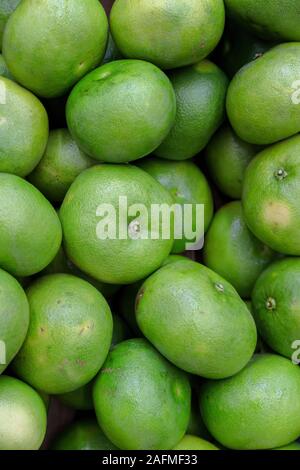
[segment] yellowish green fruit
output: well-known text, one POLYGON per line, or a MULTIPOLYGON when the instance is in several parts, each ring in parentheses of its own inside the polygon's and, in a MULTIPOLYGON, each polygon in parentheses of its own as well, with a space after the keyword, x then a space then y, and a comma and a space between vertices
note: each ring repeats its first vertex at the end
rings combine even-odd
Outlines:
POLYGON ((300 196, 300 136, 298 135, 269 147, 256 156, 251 162, 247 169, 244 181, 242 201, 244 214, 247 225, 256 237, 277 252, 289 255, 300 255, 300 207, 298 203, 300 196))
POLYGON ((146 60, 155 64, 164 69, 176 68, 195 63, 206 57, 216 47, 223 33, 225 16, 223 0, 175 0, 171 2, 167 0, 130 0, 115 0, 110 17, 110 24, 112 35, 121 53, 126 57, 146 60))
POLYGON ((132 60, 118 60, 101 66, 82 79, 73 89, 68 99, 66 113, 69 130, 81 149, 93 158, 103 162, 118 163, 133 161, 149 154, 159 146, 169 132, 175 120, 176 106, 175 94, 172 86, 166 75, 154 65, 144 61, 132 60))
POLYGON ((297 349, 300 336, 300 258, 285 258, 272 264, 261 274, 256 283, 252 295, 253 313, 259 332, 266 343, 276 352, 291 359, 295 353, 296 359, 298 359, 297 349))
POLYGON ((38 272, 45 268, 52 260, 55 256, 61 244, 62 233, 59 219, 54 209, 46 199, 36 188, 26 181, 19 177, 11 174, 0 173, 0 266, 15 276, 29 276, 38 272))
POLYGON ((231 125, 240 138, 252 144, 268 145, 292 136, 300 131, 300 95, 299 86, 300 64, 300 42, 296 42, 278 45, 241 69, 235 76, 229 86, 227 97, 227 112, 231 125))
POLYGON ((75 390, 91 381, 97 373, 105 360, 111 343, 112 333, 112 319, 110 309, 103 296, 91 285, 83 280, 67 274, 55 274, 40 278, 31 285, 27 291, 30 308, 30 324, 26 339, 13 364, 14 371, 22 378, 35 387, 50 394, 60 394, 75 390))
POLYGON ((285 445, 298 438, 300 434, 300 403, 298 399, 300 391, 300 368, 287 359, 273 354, 261 354, 255 356, 244 369, 234 376, 224 380, 207 382, 202 388, 200 396, 200 403, 201 413, 205 423, 214 438, 227 448, 242 450, 248 450, 271 449, 285 445))
POLYGON ((46 408, 42 399, 36 391, 28 385, 12 377, 2 375, 0 378, 0 450, 38 450, 42 443, 46 432, 47 420, 46 408))
POLYGON ((121 218, 121 224, 119 228, 118 224, 120 211, 120 196, 127 198, 127 208, 136 204, 144 204, 148 214, 151 214, 151 204, 173 204, 173 200, 168 191, 146 172, 132 165, 114 165, 105 164, 95 166, 85 171, 74 181, 67 194, 60 210, 60 216, 63 227, 64 237, 64 245, 68 256, 75 265, 96 279, 106 283, 117 284, 127 284, 135 282, 144 278, 159 267, 171 251, 173 243, 172 235, 168 238, 162 239, 162 221, 158 224, 157 239, 151 238, 150 225, 140 214, 138 210, 130 215, 121 218), (102 213, 103 203, 108 204, 111 211, 102 213), (118 230, 110 229, 116 224, 118 230), (122 238, 120 236, 120 229, 123 233, 122 238))
POLYGON ((8 20, 3 37, 3 54, 11 72, 18 82, 38 95, 47 98, 61 96, 67 92, 77 81, 101 62, 105 51, 108 31, 108 23, 104 9, 98 0, 38 0, 23 0, 8 20))
POLYGON ((41 102, 30 92, 11 80, 2 76, 0 82, 0 172, 12 173, 23 177, 29 174, 39 162, 43 154, 46 147, 48 136, 48 119, 46 111, 41 102))
POLYGON ((95 382, 93 394, 96 413, 99 424, 109 439, 119 448, 125 450, 150 450, 171 449, 183 436, 188 425, 190 410, 191 391, 188 377, 168 362, 144 339, 132 339, 119 344, 110 352, 106 361, 95 382))
POLYGON ((0 367, 0 374, 5 370, 8 365, 15 356, 21 347, 25 339, 29 323, 29 307, 26 295, 21 286, 11 275, 1 269, 0 270, 0 350, 1 354, 0 367))
POLYGON ((230 376, 239 372, 247 363, 254 353, 257 338, 254 320, 249 311, 233 287, 219 275, 202 265, 192 261, 185 260, 175 262, 161 268, 149 277, 142 286, 137 296, 136 305, 136 317, 139 327, 145 336, 164 356, 178 367, 190 373, 204 377, 218 379, 230 376))

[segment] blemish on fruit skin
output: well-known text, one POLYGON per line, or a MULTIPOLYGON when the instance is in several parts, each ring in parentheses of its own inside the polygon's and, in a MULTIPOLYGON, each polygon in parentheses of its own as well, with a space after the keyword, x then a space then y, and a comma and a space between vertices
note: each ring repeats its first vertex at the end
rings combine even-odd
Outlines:
POLYGON ((141 288, 137 295, 135 305, 135 309, 137 309, 140 302, 145 292, 145 289, 143 288, 141 288))
POLYGON ((218 290, 220 292, 224 292, 224 285, 222 283, 218 282, 219 283, 215 283, 215 287, 217 291, 218 290))
POLYGON ((105 368, 101 370, 101 373, 109 373, 109 374, 114 372, 115 369, 111 368, 105 368))
POLYGON ((89 330, 93 330, 94 326, 94 325, 93 321, 92 323, 88 323, 82 326, 79 332, 79 336, 80 336, 85 332, 89 330))
POLYGON ((40 328, 40 332, 43 333, 45 332, 45 328, 41 327, 40 328))
POLYGON ((85 366, 86 365, 86 361, 79 359, 76 360, 76 364, 77 364, 81 367, 85 366))
POLYGON ((287 205, 282 202, 278 201, 270 201, 265 204, 262 212, 263 214, 263 220, 264 220, 272 225, 279 227, 284 227, 289 225, 291 220, 291 213, 290 209, 287 205))

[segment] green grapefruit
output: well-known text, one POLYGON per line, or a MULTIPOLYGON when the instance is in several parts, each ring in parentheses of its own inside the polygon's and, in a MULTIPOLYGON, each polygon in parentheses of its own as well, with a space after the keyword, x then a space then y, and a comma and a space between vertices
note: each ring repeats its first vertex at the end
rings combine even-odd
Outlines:
POLYGON ((43 154, 46 147, 48 136, 48 119, 46 111, 41 102, 30 92, 11 80, 2 76, 0 79, 0 172, 12 173, 23 177, 29 174, 39 162, 43 154))
POLYGON ((45 198, 36 188, 26 181, 17 176, 0 172, 0 266, 15 276, 28 276, 36 273, 42 270, 52 261, 60 247, 62 235, 60 221, 55 211, 49 202, 45 198))
POLYGON ((233 287, 219 275, 202 265, 192 261, 185 260, 175 262, 161 268, 149 277, 142 286, 137 296, 136 305, 136 316, 138 325, 145 336, 164 356, 178 367, 190 373, 209 378, 220 379, 235 374, 245 366, 255 351, 257 335, 254 321, 249 311, 233 287))
POLYGON ((9 274, 1 269, 0 270, 0 332, 1 350, 0 373, 1 374, 17 353, 21 347, 25 339, 29 323, 29 307, 26 295, 19 283, 9 274))
POLYGON ((192 64, 197 62, 208 56, 218 43, 223 33, 225 16, 223 0, 175 0, 171 2, 167 0, 130 0, 116 0, 113 5, 110 17, 110 25, 112 34, 118 48, 125 57, 143 59, 154 63, 165 70, 192 64))
POLYGON ((228 80, 222 70, 213 63, 207 60, 203 61, 191 66, 172 71, 168 74, 175 91, 177 106, 177 110, 174 124, 170 132, 162 143, 154 152, 157 156, 173 160, 184 160, 192 157, 199 153, 207 144, 214 133, 221 124, 225 116, 225 101, 228 84, 228 80))
POLYGON ((287 255, 300 255, 300 208, 298 202, 300 195, 300 136, 298 135, 267 148, 255 157, 247 168, 243 188, 242 202, 245 219, 248 226, 255 236, 274 250, 287 255))
POLYGON ((180 441, 184 434, 188 425, 191 393, 189 381, 187 376, 168 362, 144 339, 132 339, 119 344, 110 352, 106 361, 95 382, 93 395, 96 413, 99 424, 109 439, 118 447, 124 450, 151 450, 170 449, 180 441))
POLYGON ((163 237, 161 220, 156 232, 157 238, 152 237, 150 222, 151 216, 147 218, 143 211, 147 210, 147 215, 151 213, 151 204, 162 204, 173 205, 173 200, 169 193, 154 178, 144 171, 132 165, 114 165, 104 164, 95 166, 85 171, 77 178, 68 191, 60 210, 60 216, 63 228, 65 249, 68 256, 75 265, 91 276, 103 282, 114 284, 129 284, 144 278, 160 266, 171 250, 173 243, 170 224, 170 234, 163 237), (119 196, 126 198, 124 205, 132 209, 131 213, 121 210, 119 196), (143 204, 143 210, 140 214, 140 204, 143 204))
POLYGON ((200 408, 205 423, 214 438, 227 448, 242 450, 249 450, 270 449, 288 444, 300 436, 300 403, 298 399, 300 391, 300 369, 287 359, 273 354, 262 354, 254 357, 242 371, 230 378, 218 381, 209 381, 203 386, 200 396, 200 408))
POLYGON ((10 17, 6 25, 3 40, 3 54, 11 72, 18 82, 38 95, 47 98, 61 96, 88 72, 97 66, 101 61, 105 52, 108 30, 108 23, 104 9, 98 0, 38 0, 23 0, 10 17))
POLYGON ((67 274, 53 274, 39 279, 32 284, 27 291, 30 308, 30 324, 26 339, 21 349, 13 362, 13 367, 18 376, 22 378, 35 387, 50 394, 60 394, 75 390, 86 384, 97 374, 107 355, 111 343, 112 333, 112 319, 110 309, 103 296, 91 285, 83 280, 67 274))
POLYGON ((46 433, 47 419, 46 408, 42 399, 36 391, 28 385, 12 377, 2 375, 0 378, 0 450, 38 450, 42 443, 46 433))
POLYGON ((300 93, 299 89, 300 63, 300 42, 293 42, 278 45, 241 69, 235 76, 229 86, 227 97, 227 112, 231 125, 240 138, 252 144, 268 145, 292 136, 300 131, 300 93))
POLYGON ((132 161, 149 154, 159 146, 169 132, 174 122, 176 110, 176 103, 174 91, 168 78, 162 71, 152 64, 143 61, 131 60, 118 60, 101 66, 82 79, 73 89, 68 99, 66 113, 69 130, 81 149, 93 158, 102 161, 114 163, 119 163, 132 161))
POLYGON ((297 343, 300 339, 300 258, 285 258, 274 263, 263 272, 258 279, 255 285, 252 296, 253 314, 259 331, 263 339, 273 350, 286 357, 291 358, 297 347, 297 343))
POLYGON ((219 129, 214 135, 205 149, 205 159, 210 176, 218 188, 227 196, 233 199, 240 199, 242 195, 242 188, 246 170, 250 162, 253 158, 261 149, 260 147, 243 141, 238 137, 230 126, 226 124, 219 129))

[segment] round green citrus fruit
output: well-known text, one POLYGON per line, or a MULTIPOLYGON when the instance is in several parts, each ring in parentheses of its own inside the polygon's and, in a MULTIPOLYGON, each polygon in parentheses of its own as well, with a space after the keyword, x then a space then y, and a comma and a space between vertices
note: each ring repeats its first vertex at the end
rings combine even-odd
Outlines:
POLYGON ((300 372, 299 367, 293 365, 291 361, 279 356, 270 354, 262 354, 254 357, 242 371, 230 378, 218 381, 209 381, 203 386, 200 396, 200 408, 204 421, 214 438, 226 447, 233 449, 245 450, 270 449, 288 444, 300 436, 300 403, 298 399, 300 391, 300 372))
POLYGON ((97 374, 107 355, 111 343, 112 333, 112 319, 110 309, 103 296, 91 285, 83 280, 67 274, 53 274, 39 279, 32 284, 27 291, 30 308, 30 324, 26 339, 20 351, 13 362, 14 369, 19 376, 35 387, 50 394, 60 394, 75 390, 86 384, 97 374))
POLYGON ((216 214, 206 235, 204 249, 204 262, 208 267, 222 276, 235 287, 240 296, 246 299, 250 297, 255 283, 258 277, 261 273, 273 259, 275 255, 273 251, 254 236, 247 227, 242 210, 242 206, 240 201, 233 201, 222 207, 216 214))
POLYGON ((0 77, 0 172, 4 172, 16 174, 23 177, 29 174, 39 162, 42 156, 46 146, 48 137, 48 118, 45 109, 40 101, 30 92, 26 90, 8 78, 0 77))
POLYGON ((169 132, 174 122, 176 110, 176 101, 173 88, 167 76, 154 65, 143 61, 131 60, 120 60, 105 64, 84 77, 73 89, 68 99, 66 111, 68 126, 70 131, 80 148, 93 158, 102 161, 114 163, 128 162, 142 157, 150 153, 158 147, 169 132))
POLYGON ((239 71, 230 83, 227 96, 227 113, 232 126, 235 131, 241 139, 254 144, 268 145, 292 136, 300 131, 300 88, 299 84, 300 68, 300 42, 282 44, 275 47, 256 60, 248 64, 239 71))
POLYGON ((111 31, 118 48, 125 57, 143 59, 154 63, 165 70, 195 63, 208 56, 218 43, 223 33, 225 16, 223 0, 172 0, 154 0, 150 2, 146 0, 115 0, 110 17, 110 23, 111 31))
POLYGON ((248 226, 255 236, 274 250, 281 253, 291 255, 300 255, 300 207, 298 203, 300 196, 300 137, 299 135, 269 147, 256 156, 247 168, 243 187, 242 201, 245 219, 248 226))
POLYGON ((177 451, 188 450, 197 450, 208 451, 219 450, 216 446, 209 442, 197 436, 189 435, 188 434, 183 437, 183 439, 172 449, 177 451))
POLYGON ((17 7, 21 0, 1 0, 0 7, 0 52, 2 49, 2 45, 3 35, 4 29, 9 18, 9 17, 17 7))
POLYGON ((53 446, 53 450, 71 450, 75 451, 84 450, 115 450, 117 449, 108 439, 100 428, 96 420, 92 418, 87 418, 78 421, 72 424, 56 438, 53 446))
POLYGON ((188 377, 168 362, 144 339, 132 339, 119 344, 110 352, 106 361, 95 382, 93 395, 96 413, 99 424, 109 439, 118 447, 124 450, 150 450, 171 449, 183 437, 189 422, 191 392, 188 377))
POLYGON ((136 302, 136 316, 139 327, 148 340, 168 359, 182 369, 194 374, 209 378, 219 379, 233 375, 243 368, 250 359, 255 349, 257 336, 254 321, 249 311, 232 286, 219 275, 202 265, 195 262, 186 260, 173 263, 163 267, 150 276, 143 284, 138 294, 136 302))
POLYGON ((12 377, 2 375, 0 378, 0 450, 35 450, 39 449, 43 441, 46 431, 47 419, 46 408, 42 399, 36 391, 28 385, 12 377))
POLYGON ((211 177, 219 189, 227 196, 233 199, 240 199, 242 195, 242 188, 245 172, 248 165, 254 156, 260 151, 260 147, 243 141, 237 136, 230 126, 226 124, 219 130, 215 133, 205 150, 205 157, 207 166, 211 177))
POLYGON ((300 258, 287 258, 276 262, 263 272, 256 282, 252 297, 253 313, 259 332, 268 345, 275 351, 284 356, 291 358, 296 348, 294 346, 300 339, 300 258))
POLYGON ((17 176, 0 172, 0 266, 14 275, 19 276, 28 276, 38 272, 45 268, 52 260, 56 254, 60 246, 62 237, 60 221, 55 211, 51 205, 37 189, 29 183, 17 176))
POLYGON ((241 21, 242 25, 250 29, 257 35, 263 38, 270 39, 274 39, 290 41, 300 41, 300 35, 299 27, 300 17, 299 2, 296 0, 266 0, 224 0, 227 8, 228 15, 231 15, 241 21))
POLYGON ((91 284, 104 295, 105 298, 110 299, 120 288, 120 286, 111 284, 107 284, 97 280, 91 277, 79 269, 67 258, 65 253, 63 247, 61 246, 57 254, 50 264, 43 270, 43 274, 52 274, 61 273, 72 274, 77 277, 81 278, 85 280, 91 284))
POLYGON ((108 31, 108 22, 104 9, 98 0, 38 0, 23 0, 7 21, 3 39, 3 54, 11 72, 18 82, 38 95, 49 98, 63 95, 82 77, 100 63, 104 55, 108 31))
POLYGON ((0 374, 4 371, 21 347, 25 339, 29 323, 29 308, 26 296, 20 284, 9 274, 1 269, 0 270, 0 353, 0 374))
POLYGON ((190 227, 185 227, 184 224, 180 224, 178 236, 174 232, 174 244, 172 250, 173 253, 180 253, 184 251, 188 243, 192 244, 202 239, 211 221, 213 214, 213 199, 211 190, 205 177, 199 168, 194 163, 187 161, 178 162, 151 157, 140 161, 139 166, 153 177, 170 192, 176 204, 180 204, 183 210, 184 216, 184 205, 188 204, 192 205, 192 211, 189 217, 190 227), (197 221, 197 204, 204 206, 204 220, 197 221), (191 232, 188 239, 184 234, 187 228, 191 232), (196 225, 199 221, 199 226, 196 225))
POLYGON ((155 224, 155 218, 151 216, 151 208, 154 203, 158 209, 162 203, 172 207, 173 200, 169 193, 154 178, 144 171, 134 166, 128 165, 114 165, 104 164, 95 166, 83 172, 75 181, 70 188, 65 198, 60 211, 60 216, 63 227, 65 248, 68 256, 79 268, 93 277, 104 282, 115 284, 129 284, 144 278, 160 266, 171 250, 173 243, 171 232, 172 224, 164 228, 162 219, 155 229, 151 230, 155 224), (166 228, 170 229, 170 233, 164 234, 166 228))
POLYGON ((173 160, 184 160, 193 157, 205 147, 214 133, 223 121, 225 114, 225 101, 228 84, 228 79, 219 67, 207 60, 205 60, 192 66, 173 71, 169 73, 169 77, 174 88, 176 97, 177 107, 175 122, 169 134, 159 147, 154 152, 157 156, 173 160))
POLYGON ((34 185, 50 200, 56 202, 61 202, 70 186, 75 179, 81 172, 94 164, 94 161, 80 150, 67 129, 57 129, 50 132, 48 143, 44 154, 38 165, 30 175, 28 180, 34 185))

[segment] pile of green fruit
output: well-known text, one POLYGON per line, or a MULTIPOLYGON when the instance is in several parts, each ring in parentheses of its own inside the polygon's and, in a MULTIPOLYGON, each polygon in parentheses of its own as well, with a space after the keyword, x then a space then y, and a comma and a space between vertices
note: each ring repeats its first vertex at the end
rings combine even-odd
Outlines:
POLYGON ((0 451, 47 448, 58 450, 231 450, 281 449, 300 450, 300 254, 300 0, 118 0, 102 3, 97 0, 0 0, 0 245, 0 451), (142 210, 122 215, 119 198, 125 198, 129 207, 142 207, 151 214, 154 206, 190 205, 194 239, 176 236, 174 221, 170 216, 167 237, 161 220, 154 235, 143 223, 142 210), (53 422, 46 417, 54 406, 73 411, 76 419, 59 434, 53 435, 53 422), (109 226, 105 237, 98 236, 104 217, 119 221, 115 235, 109 226), (203 249, 185 252, 188 243, 204 239, 203 249), (204 221, 199 228, 194 219, 197 206, 203 207, 204 221))

